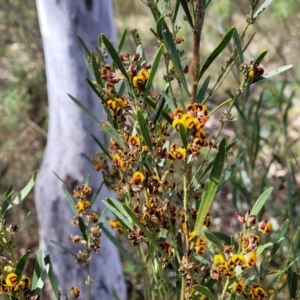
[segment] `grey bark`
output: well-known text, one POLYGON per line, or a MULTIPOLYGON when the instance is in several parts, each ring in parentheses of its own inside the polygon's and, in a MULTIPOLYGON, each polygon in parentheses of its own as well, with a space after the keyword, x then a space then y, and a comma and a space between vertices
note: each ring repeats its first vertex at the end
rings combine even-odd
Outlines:
MULTIPOLYGON (((50 120, 47 144, 41 168, 39 172, 35 190, 35 198, 40 230, 40 247, 45 254, 50 254, 56 275, 61 289, 69 294, 71 286, 76 285, 81 291, 80 299, 87 299, 87 288, 84 283, 87 274, 82 267, 74 262, 75 258, 51 243, 50 239, 76 251, 68 236, 75 231, 71 224, 73 215, 62 190, 62 184, 53 172, 66 182, 70 189, 83 182, 86 175, 91 174, 90 186, 95 189, 99 186, 102 180, 100 174, 95 172, 93 167, 81 154, 93 155, 98 150, 90 135, 92 131, 100 140, 104 138, 99 132, 95 123, 68 97, 67 92, 83 102, 99 119, 103 119, 102 110, 99 101, 87 85, 85 78, 88 74, 83 58, 84 51, 77 38, 76 34, 80 35, 91 50, 96 46, 99 33, 104 32, 110 39, 115 40, 116 36, 113 21, 112 2, 105 0, 36 0, 45 56, 50 120)), ((120 299, 125 299, 125 286, 118 254, 115 248, 104 235, 102 235, 100 252, 94 255, 91 262, 91 272, 94 277, 92 288, 92 299, 99 299, 106 300, 115 299, 113 292, 117 293, 120 299)), ((107 190, 103 190, 93 209, 100 211, 102 207, 101 200, 111 195, 107 190)))

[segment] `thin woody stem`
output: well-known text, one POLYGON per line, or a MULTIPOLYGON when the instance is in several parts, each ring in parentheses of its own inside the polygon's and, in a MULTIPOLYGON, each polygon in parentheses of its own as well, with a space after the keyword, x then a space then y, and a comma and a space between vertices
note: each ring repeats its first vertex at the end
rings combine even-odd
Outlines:
POLYGON ((198 75, 200 71, 200 46, 201 36, 203 25, 204 13, 204 9, 202 6, 202 0, 196 0, 195 3, 195 16, 194 20, 195 20, 193 35, 193 54, 192 71, 193 81, 192 94, 191 103, 195 103, 196 101, 198 85, 198 75))

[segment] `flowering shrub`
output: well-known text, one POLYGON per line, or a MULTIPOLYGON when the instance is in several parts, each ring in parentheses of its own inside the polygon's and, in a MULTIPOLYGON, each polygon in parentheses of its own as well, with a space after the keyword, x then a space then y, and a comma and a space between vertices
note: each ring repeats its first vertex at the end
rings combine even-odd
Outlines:
MULTIPOLYGON (((107 121, 99 123, 99 127, 111 138, 108 146, 93 137, 103 151, 90 159, 97 170, 102 172, 105 185, 117 193, 117 199, 105 199, 104 204, 116 217, 108 222, 118 234, 126 236, 138 253, 133 259, 134 264, 143 266, 147 271, 141 271, 145 299, 217 299, 234 298, 239 295, 245 298, 265 299, 277 291, 269 287, 267 277, 272 271, 265 267, 263 262, 274 255, 287 229, 287 224, 283 225, 275 243, 266 243, 263 235, 272 231, 272 225, 267 219, 259 220, 259 213, 272 192, 272 188, 267 189, 259 198, 253 208, 244 215, 234 214, 241 225, 241 230, 225 243, 220 234, 209 231, 213 217, 209 212, 216 195, 243 161, 239 156, 231 167, 224 168, 233 149, 238 141, 228 142, 221 132, 225 124, 232 120, 232 110, 237 100, 252 84, 284 71, 292 66, 286 66, 266 73, 260 64, 268 51, 262 52, 247 64, 244 60, 244 55, 253 37, 247 37, 247 30, 269 4, 268 0, 260 6, 258 0, 249 0, 249 11, 244 29, 239 32, 235 26, 229 29, 219 44, 203 63, 200 59, 201 34, 206 10, 209 9, 210 1, 172 1, 159 5, 158 1, 146 1, 156 23, 156 28, 151 30, 158 42, 155 58, 151 63, 147 60, 138 30, 131 31, 136 47, 135 53, 123 53, 122 49, 126 36, 126 30, 117 49, 103 33, 96 52, 91 52, 86 48, 93 80, 88 79, 89 85, 99 97, 106 113, 107 121), (232 96, 214 108, 209 103, 234 67, 238 66, 240 70, 239 86, 232 90, 232 96), (182 64, 186 54, 179 46, 185 42, 178 21, 182 16, 180 10, 184 12, 183 17, 193 36, 192 59, 188 65, 182 64), (210 75, 203 79, 213 61, 231 44, 233 50, 214 83, 210 83, 210 75), (158 74, 158 65, 164 60, 163 90, 157 91, 153 83, 158 74), (219 109, 223 109, 217 130, 212 131, 209 120, 219 109), (266 249, 272 245, 271 255, 266 249), (108 57, 112 58, 112 63, 107 62, 108 57), (209 83, 213 87, 208 90, 209 83)), ((71 98, 83 109, 96 119, 78 100, 71 98)), ((78 202, 77 209, 80 214, 86 214, 80 207, 87 207, 78 202)), ((119 242, 109 235, 114 242, 119 242)))

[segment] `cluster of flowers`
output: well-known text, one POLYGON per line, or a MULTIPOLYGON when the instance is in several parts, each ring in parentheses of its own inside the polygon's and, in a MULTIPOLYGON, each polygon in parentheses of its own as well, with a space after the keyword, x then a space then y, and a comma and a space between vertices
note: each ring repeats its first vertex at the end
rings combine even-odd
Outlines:
POLYGON ((76 244, 80 243, 86 246, 86 249, 78 251, 76 263, 82 263, 85 265, 87 265, 92 256, 90 251, 98 252, 101 246, 100 242, 101 230, 100 226, 97 224, 98 220, 98 216, 96 212, 89 211, 90 203, 86 196, 91 194, 92 190, 89 186, 83 184, 76 187, 74 191, 73 197, 79 200, 76 207, 78 214, 74 217, 72 222, 73 226, 79 226, 79 218, 85 218, 86 223, 89 225, 91 224, 88 229, 88 233, 86 237, 81 236, 72 234, 71 233, 70 237, 73 243, 76 244))
MULTIPOLYGON (((23 294, 25 299, 30 299, 31 295, 31 289, 30 291, 31 286, 31 282, 30 278, 25 275, 20 276, 18 277, 16 273, 10 271, 2 281, 1 285, 0 286, 0 294, 4 294, 11 293, 17 296, 18 292, 23 294)), ((4 267, 4 271, 12 270, 11 269, 11 267, 4 267)))

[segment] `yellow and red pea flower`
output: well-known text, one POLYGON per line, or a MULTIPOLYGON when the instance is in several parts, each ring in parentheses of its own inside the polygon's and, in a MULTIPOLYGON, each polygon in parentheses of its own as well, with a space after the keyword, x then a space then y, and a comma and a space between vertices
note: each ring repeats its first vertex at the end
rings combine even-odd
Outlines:
POLYGON ((14 287, 17 283, 17 275, 14 273, 12 272, 8 274, 7 275, 5 279, 5 282, 7 286, 12 287, 14 287))
POLYGON ((78 298, 80 295, 80 290, 76 287, 78 286, 73 286, 70 288, 71 292, 71 296, 75 298, 78 298))
POLYGON ((136 88, 143 90, 146 84, 148 77, 149 79, 149 74, 147 70, 145 69, 141 69, 136 76, 133 77, 132 81, 132 85, 136 88))
POLYGON ((242 278, 239 280, 234 282, 232 287, 232 291, 236 293, 241 294, 244 292, 245 288, 245 280, 246 279, 242 278))
POLYGON ((85 211, 90 205, 90 201, 89 201, 85 199, 86 200, 82 200, 78 201, 78 202, 76 206, 77 211, 80 213, 85 211))
POLYGON ((123 231, 122 225, 121 225, 120 221, 116 220, 117 221, 111 220, 109 220, 109 224, 111 228, 116 229, 114 230, 118 233, 122 233, 123 231))
POLYGON ((142 183, 145 179, 145 177, 143 173, 137 171, 137 172, 134 173, 132 177, 132 183, 136 185, 142 183))
POLYGON ((270 224, 266 218, 265 220, 264 220, 259 223, 258 224, 258 228, 261 232, 266 233, 267 233, 271 232, 272 228, 271 222, 270 224))

